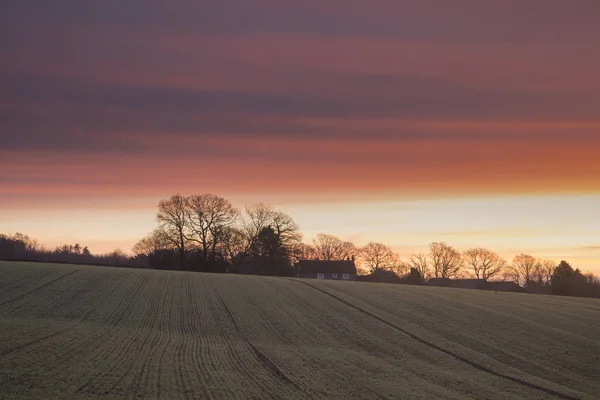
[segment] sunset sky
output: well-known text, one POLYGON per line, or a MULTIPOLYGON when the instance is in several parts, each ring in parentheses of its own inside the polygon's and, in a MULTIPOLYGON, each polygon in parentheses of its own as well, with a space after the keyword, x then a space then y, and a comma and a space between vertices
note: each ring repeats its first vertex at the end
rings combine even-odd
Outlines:
POLYGON ((25 232, 47 246, 78 241, 101 253, 118 247, 126 250, 155 227, 156 202, 173 194, 214 193, 230 199, 237 207, 261 200, 289 213, 300 226, 307 242, 318 232, 332 233, 361 245, 373 240, 389 244, 405 259, 412 252, 425 250, 429 242, 444 240, 462 250, 474 246, 487 246, 508 259, 521 252, 558 261, 565 258, 575 267, 600 274, 600 8, 598 0, 411 1, 271 0, 5 0, 0 7, 0 233, 25 232))

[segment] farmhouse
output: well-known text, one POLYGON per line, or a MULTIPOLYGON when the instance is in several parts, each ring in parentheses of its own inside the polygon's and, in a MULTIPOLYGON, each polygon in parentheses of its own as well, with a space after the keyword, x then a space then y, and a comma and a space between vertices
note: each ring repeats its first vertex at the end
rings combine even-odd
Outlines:
POLYGON ((326 279, 341 280, 356 280, 356 276, 357 272, 354 260, 303 260, 299 260, 296 264, 296 276, 300 278, 326 279))

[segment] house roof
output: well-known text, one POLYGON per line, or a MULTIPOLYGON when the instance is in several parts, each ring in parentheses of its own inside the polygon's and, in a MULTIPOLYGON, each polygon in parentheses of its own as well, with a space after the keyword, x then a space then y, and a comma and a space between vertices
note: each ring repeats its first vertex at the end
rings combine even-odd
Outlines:
POLYGON ((299 260, 296 265, 296 267, 299 273, 349 273, 356 274, 356 269, 354 261, 348 260, 299 260))

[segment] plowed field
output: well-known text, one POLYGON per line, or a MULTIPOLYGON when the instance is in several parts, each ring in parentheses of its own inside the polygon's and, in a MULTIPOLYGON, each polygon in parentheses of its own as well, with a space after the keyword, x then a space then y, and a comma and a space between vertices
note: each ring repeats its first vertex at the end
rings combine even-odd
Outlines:
POLYGON ((49 264, 0 262, 0 398, 158 398, 171 399, 360 398, 587 399, 600 398, 600 300, 396 285, 192 273, 49 264))

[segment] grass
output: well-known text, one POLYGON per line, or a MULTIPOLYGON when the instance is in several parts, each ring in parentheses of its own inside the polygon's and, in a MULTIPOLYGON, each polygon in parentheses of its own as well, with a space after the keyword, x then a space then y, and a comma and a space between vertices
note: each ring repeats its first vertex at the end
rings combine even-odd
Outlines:
POLYGON ((351 282, 338 282, 50 264, 0 262, 0 397, 5 398, 199 398, 354 398, 593 399, 600 395, 600 300, 535 295, 351 282))

